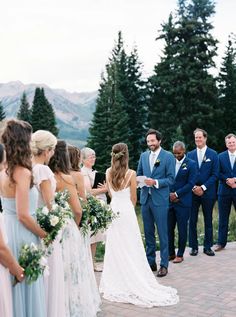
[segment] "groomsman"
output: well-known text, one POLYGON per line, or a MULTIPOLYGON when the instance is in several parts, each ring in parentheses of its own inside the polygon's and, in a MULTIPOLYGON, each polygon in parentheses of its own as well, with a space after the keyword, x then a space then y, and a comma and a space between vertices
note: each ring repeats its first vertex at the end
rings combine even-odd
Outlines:
POLYGON ((155 223, 157 227, 160 243, 160 254, 161 258, 160 267, 157 274, 158 277, 163 277, 167 275, 168 271, 169 254, 168 251, 168 220, 169 198, 169 186, 173 184, 175 173, 175 160, 172 153, 165 151, 161 146, 162 134, 154 129, 150 129, 146 135, 146 140, 149 150, 141 154, 138 166, 137 173, 138 176, 144 176, 144 185, 141 190, 140 201, 142 208, 142 215, 144 227, 146 246, 146 253, 149 264, 153 271, 157 270, 156 259, 156 250, 155 223))
POLYGON ((202 206, 204 221, 205 236, 204 237, 204 247, 203 252, 209 256, 214 256, 215 254, 211 248, 213 244, 212 213, 216 198, 216 184, 218 177, 218 172, 219 166, 217 153, 206 145, 207 139, 207 132, 202 129, 196 129, 194 133, 196 149, 188 153, 188 157, 197 163, 197 178, 194 187, 192 188, 193 198, 191 211, 189 225, 189 245, 191 248, 190 255, 195 256, 198 254, 197 225, 199 208, 202 206))
POLYGON ((185 144, 180 141, 176 141, 173 146, 173 153, 176 159, 175 166, 175 180, 174 184, 170 188, 170 205, 168 217, 169 250, 169 260, 173 259, 173 263, 180 263, 184 260, 183 255, 185 250, 187 239, 187 232, 188 222, 191 210, 192 202, 192 189, 195 184, 196 177, 197 173, 197 169, 196 162, 186 157, 185 152, 185 144), (178 248, 177 257, 175 254, 175 247, 174 243, 175 237, 175 230, 176 224, 177 222, 178 234, 178 248))
POLYGON ((231 133, 226 136, 225 139, 227 150, 219 154, 219 176, 218 199, 219 216, 218 239, 218 244, 215 249, 215 251, 221 251, 225 247, 227 243, 227 239, 229 218, 232 202, 236 210, 236 135, 231 133))

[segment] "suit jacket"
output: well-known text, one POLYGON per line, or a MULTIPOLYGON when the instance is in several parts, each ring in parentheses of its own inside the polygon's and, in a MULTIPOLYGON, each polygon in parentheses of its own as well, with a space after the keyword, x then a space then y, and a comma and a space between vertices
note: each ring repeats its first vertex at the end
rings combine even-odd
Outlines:
POLYGON ((153 168, 152 173, 150 168, 149 159, 150 151, 147 151, 141 154, 137 170, 137 175, 139 176, 144 175, 148 177, 148 178, 152 178, 158 180, 159 188, 154 187, 156 186, 150 187, 145 186, 141 189, 140 202, 141 204, 145 204, 148 198, 149 190, 151 190, 151 196, 153 203, 157 206, 166 206, 168 209, 169 201, 169 186, 174 183, 175 171, 175 159, 173 155, 169 152, 162 149, 161 150, 157 159, 159 160, 159 165, 153 168))
POLYGON ((175 177, 175 181, 173 185, 169 188, 171 192, 176 192, 178 196, 179 201, 175 203, 171 203, 170 207, 178 206, 187 208, 192 206, 192 189, 195 184, 197 175, 197 166, 196 162, 186 157, 181 165, 177 174, 175 177))
POLYGON ((192 151, 187 154, 188 157, 193 160, 197 163, 197 174, 196 181, 195 185, 202 186, 200 185, 205 185, 206 189, 202 197, 206 198, 215 199, 216 197, 216 191, 217 182, 219 174, 219 163, 217 153, 212 149, 208 147, 207 148, 201 165, 199 169, 197 154, 197 150, 196 149, 192 151))
POLYGON ((228 150, 223 152, 218 155, 219 159, 219 180, 218 195, 226 196, 227 195, 232 195, 232 194, 236 196, 236 189, 232 189, 231 187, 226 184, 226 179, 236 177, 236 161, 234 164, 233 169, 232 169, 229 156, 228 150))

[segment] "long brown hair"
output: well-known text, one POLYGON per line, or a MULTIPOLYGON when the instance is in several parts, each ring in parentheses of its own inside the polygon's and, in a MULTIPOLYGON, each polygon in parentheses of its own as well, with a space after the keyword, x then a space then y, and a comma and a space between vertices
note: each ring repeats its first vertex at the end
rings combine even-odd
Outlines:
POLYGON ((80 171, 80 167, 81 155, 80 149, 74 146, 70 145, 68 145, 69 156, 70 160, 71 168, 72 171, 80 171))
POLYGON ((111 155, 112 156, 111 161, 110 179, 112 186, 115 190, 117 190, 121 189, 123 181, 125 177, 125 175, 128 169, 129 154, 127 145, 124 143, 118 143, 114 145, 113 144, 111 155))
MULTIPOLYGON (((26 168, 32 172, 31 152, 30 143, 32 131, 32 126, 27 122, 20 120, 12 119, 7 121, 1 137, 3 143, 5 147, 6 155, 7 167, 6 172, 10 179, 13 184, 15 183, 13 176, 16 166, 20 166, 26 168)), ((31 180, 31 187, 33 183, 31 180)))
POLYGON ((63 140, 58 140, 56 145, 54 154, 51 158, 48 165, 51 170, 55 173, 59 173, 60 172, 69 175, 70 173, 70 164, 69 155, 66 142, 63 140))

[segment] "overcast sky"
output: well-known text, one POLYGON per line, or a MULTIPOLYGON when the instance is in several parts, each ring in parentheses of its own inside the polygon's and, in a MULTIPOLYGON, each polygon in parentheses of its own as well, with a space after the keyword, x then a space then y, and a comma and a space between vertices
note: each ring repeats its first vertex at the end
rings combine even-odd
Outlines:
MULTIPOLYGON (((161 44, 155 41, 156 36, 162 22, 166 20, 170 12, 176 9, 177 0, 33 0, 8 0, 1 3, 0 16, 0 83, 19 80, 25 83, 44 83, 53 88, 63 88, 69 91, 75 91, 79 92, 96 90, 99 86, 100 76, 112 49, 119 30, 123 32, 124 39, 128 52, 136 43, 145 76, 150 75, 161 54, 161 44)), ((219 41, 219 56, 223 55, 227 41, 228 34, 236 31, 235 15, 236 9, 236 0, 218 0, 216 6, 216 13, 212 20, 215 27, 214 34, 219 41)))

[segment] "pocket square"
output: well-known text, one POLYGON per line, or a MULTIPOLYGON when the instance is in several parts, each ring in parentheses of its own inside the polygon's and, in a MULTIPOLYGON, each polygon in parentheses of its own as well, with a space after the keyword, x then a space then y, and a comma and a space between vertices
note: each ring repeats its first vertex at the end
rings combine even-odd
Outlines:
POLYGON ((205 162, 210 162, 211 160, 209 157, 208 160, 207 158, 205 162))
POLYGON ((183 170, 187 170, 187 167, 183 167, 183 170))

